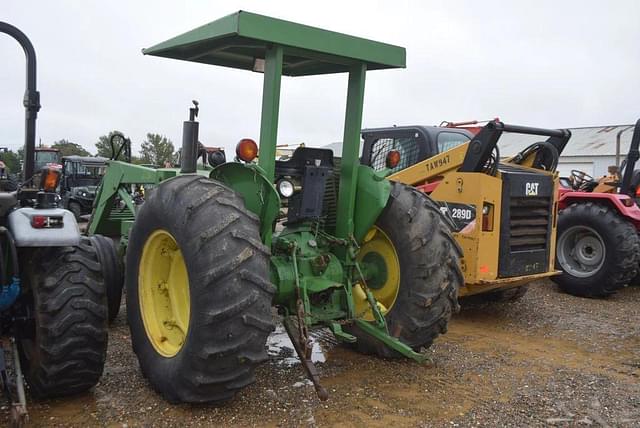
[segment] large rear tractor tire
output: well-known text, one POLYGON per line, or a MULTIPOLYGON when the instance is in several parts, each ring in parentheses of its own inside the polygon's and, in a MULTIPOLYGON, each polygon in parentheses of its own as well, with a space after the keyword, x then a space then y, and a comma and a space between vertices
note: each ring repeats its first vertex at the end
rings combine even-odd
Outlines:
POLYGON ((174 178, 161 183, 149 196, 140 208, 130 234, 126 264, 127 314, 131 332, 133 349, 138 358, 142 372, 154 389, 170 402, 222 402, 231 399, 239 390, 253 382, 255 366, 267 359, 265 346, 268 335, 273 329, 271 303, 275 290, 269 279, 269 249, 262 244, 259 233, 259 219, 246 209, 241 196, 218 182, 199 176, 188 175, 174 178))
POLYGON ((32 396, 39 399, 66 396, 86 391, 97 383, 102 374, 106 356, 108 330, 106 296, 100 267, 95 249, 87 238, 82 238, 81 243, 74 247, 53 247, 33 249, 23 249, 20 256, 26 292, 22 299, 32 318, 18 327, 17 342, 25 378, 32 396))
POLYGON ((556 267, 563 271, 561 275, 552 277, 562 290, 573 295, 587 297, 605 297, 626 286, 636 274, 640 257, 640 242, 635 227, 611 208, 591 202, 575 203, 560 211, 558 219, 556 259, 556 267))
POLYGON ((100 263, 106 291, 108 310, 108 320, 111 324, 118 315, 121 304, 124 281, 124 271, 120 257, 118 254, 115 244, 112 239, 101 235, 92 235, 90 238, 93 245, 96 249, 100 263))
MULTIPOLYGON (((458 291, 464 281, 460 266, 461 250, 453 238, 449 227, 441 215, 438 205, 427 196, 411 187, 394 182, 387 206, 365 238, 358 256, 359 263, 365 272, 371 272, 370 277, 366 278, 368 286, 377 301, 386 321, 389 333, 416 351, 430 346, 437 336, 446 332, 451 315, 459 310, 458 291)), ((365 333, 354 324, 346 329, 358 339, 354 347, 361 352, 389 358, 399 357, 401 355, 365 333)), ((360 285, 355 285, 353 291, 357 317, 373 322, 373 314, 360 285)))

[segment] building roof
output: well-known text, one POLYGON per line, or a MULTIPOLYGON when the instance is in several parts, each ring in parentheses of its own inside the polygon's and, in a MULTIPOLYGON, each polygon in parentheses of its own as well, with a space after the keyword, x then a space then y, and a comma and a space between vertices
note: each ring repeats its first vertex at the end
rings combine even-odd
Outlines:
MULTIPOLYGON (((616 136, 620 131, 624 131, 621 135, 620 139, 621 143, 620 152, 622 156, 627 155, 633 132, 633 125, 613 125, 609 126, 602 126, 569 128, 572 135, 561 156, 614 156, 616 153, 616 136)), ((505 133, 499 141, 500 152, 501 156, 509 156, 514 155, 534 142, 544 141, 545 137, 505 133)))
POLYGON ((391 68, 404 68, 406 64, 406 50, 401 47, 330 31, 243 11, 242 10, 143 50, 144 54, 256 71, 260 71, 259 60, 264 60, 267 47, 274 44, 283 45, 283 75, 295 76, 332 73, 349 71, 350 65, 365 62, 368 70, 391 68))

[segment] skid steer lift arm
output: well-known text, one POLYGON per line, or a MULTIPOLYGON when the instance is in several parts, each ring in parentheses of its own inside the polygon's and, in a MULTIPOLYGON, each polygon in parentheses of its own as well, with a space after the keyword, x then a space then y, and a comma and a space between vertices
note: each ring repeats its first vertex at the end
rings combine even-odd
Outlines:
MULTIPOLYGON (((470 141, 468 149, 462 165, 459 172, 481 172, 489 159, 497 143, 503 132, 516 133, 520 134, 545 136, 549 137, 545 142, 545 144, 552 146, 559 155, 564 149, 571 135, 569 130, 561 129, 548 129, 505 124, 499 121, 495 120, 487 123, 477 135, 470 141)), ((522 155, 520 159, 518 155, 511 160, 515 163, 520 163, 525 160, 526 156, 522 155)))

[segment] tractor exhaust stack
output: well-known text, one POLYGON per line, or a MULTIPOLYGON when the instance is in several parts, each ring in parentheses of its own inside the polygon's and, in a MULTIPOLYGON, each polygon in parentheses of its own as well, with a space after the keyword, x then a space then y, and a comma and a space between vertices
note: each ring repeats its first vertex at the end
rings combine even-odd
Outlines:
POLYGON ((17 28, 5 22, 0 22, 0 32, 5 33, 14 38, 22 47, 25 53, 26 59, 26 89, 23 101, 25 109, 25 134, 24 157, 24 173, 23 180, 26 181, 32 177, 34 172, 35 152, 35 127, 37 115, 40 108, 40 95, 36 88, 36 56, 34 47, 27 36, 17 28))
POLYGON ((183 122, 183 137, 180 162, 181 170, 181 174, 191 174, 196 173, 197 166, 198 144, 198 138, 199 124, 196 120, 199 110, 199 103, 195 100, 193 100, 194 107, 189 108, 190 113, 188 121, 183 122))

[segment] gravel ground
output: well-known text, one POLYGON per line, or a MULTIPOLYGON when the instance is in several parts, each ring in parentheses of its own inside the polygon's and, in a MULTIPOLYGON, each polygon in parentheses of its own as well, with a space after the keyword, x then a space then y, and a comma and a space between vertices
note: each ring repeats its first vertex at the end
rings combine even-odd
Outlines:
MULTIPOLYGON (((221 407, 168 404, 151 391, 141 376, 130 346, 129 332, 122 313, 111 330, 108 360, 102 380, 92 392, 72 399, 29 404, 32 426, 337 426, 570 426, 640 426, 640 287, 629 288, 606 300, 581 299, 560 293, 551 282, 534 284, 520 301, 513 303, 468 303, 451 322, 449 332, 426 351, 433 361, 423 366, 406 360, 388 361, 359 355, 335 344, 332 340, 320 340, 326 361, 318 365, 323 383, 330 393, 329 401, 323 403, 317 399, 299 364, 291 364, 290 350, 272 348, 272 359, 258 369, 256 382, 230 403, 221 407)), ((6 422, 6 407, 0 415, 6 422)))

